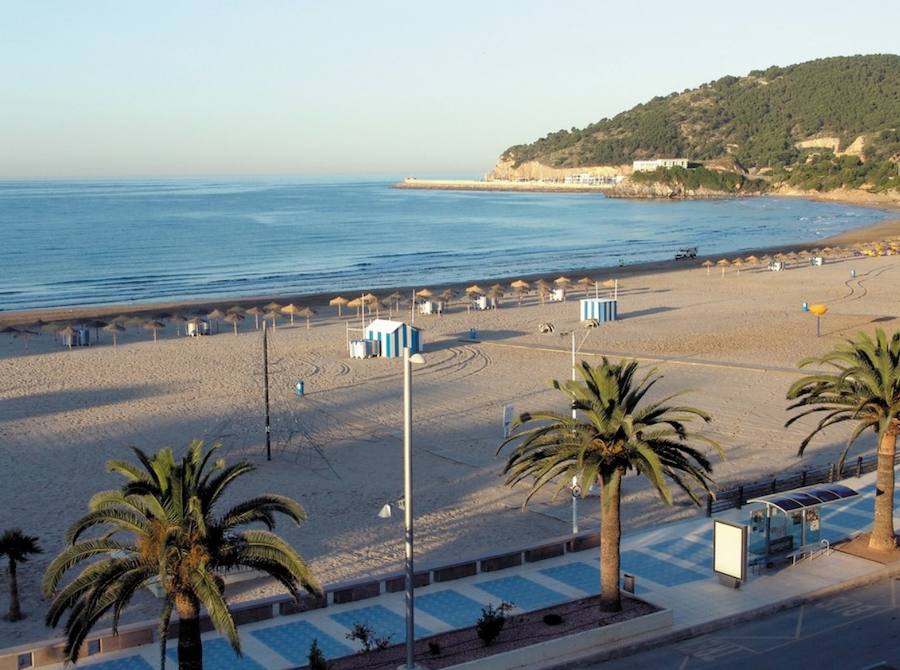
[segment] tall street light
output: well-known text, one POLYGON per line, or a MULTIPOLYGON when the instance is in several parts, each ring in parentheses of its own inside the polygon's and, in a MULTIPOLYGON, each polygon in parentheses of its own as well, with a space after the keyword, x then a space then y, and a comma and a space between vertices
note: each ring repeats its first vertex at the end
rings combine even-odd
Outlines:
POLYGON ((411 354, 409 347, 403 347, 404 411, 404 499, 406 591, 405 595, 406 611, 406 670, 416 670, 414 658, 415 635, 414 614, 413 508, 412 485, 412 457, 411 440, 412 418, 411 380, 412 363, 420 364, 426 362, 422 354, 411 354))

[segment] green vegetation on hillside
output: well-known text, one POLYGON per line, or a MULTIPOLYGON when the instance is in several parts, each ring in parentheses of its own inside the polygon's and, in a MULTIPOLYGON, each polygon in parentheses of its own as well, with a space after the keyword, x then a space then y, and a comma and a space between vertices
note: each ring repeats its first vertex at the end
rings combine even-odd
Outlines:
POLYGON ((705 189, 730 193, 757 193, 764 192, 768 187, 768 182, 761 179, 749 179, 737 173, 711 170, 702 167, 694 169, 687 169, 679 167, 671 168, 658 168, 654 171, 633 173, 632 181, 639 184, 661 183, 671 185, 679 185, 689 190, 705 189))
MULTIPOLYGON (((824 172, 823 157, 805 163, 812 151, 797 148, 797 143, 810 138, 837 137, 841 151, 861 135, 865 138, 865 162, 846 183, 866 184, 878 189, 891 188, 890 167, 900 161, 900 55, 872 55, 821 59, 800 64, 754 71, 743 77, 727 76, 694 89, 654 98, 610 119, 604 119, 583 129, 560 130, 534 142, 510 147, 502 156, 517 166, 532 159, 553 167, 578 167, 592 165, 618 165, 640 159, 663 157, 684 157, 697 161, 727 158, 746 169, 770 168, 782 178, 791 173, 791 183, 810 179, 809 171, 824 172), (802 163, 803 167, 795 177, 789 169, 802 163)), ((827 169, 843 172, 849 167, 841 157, 827 169)), ((823 189, 835 180, 824 179, 823 189)))

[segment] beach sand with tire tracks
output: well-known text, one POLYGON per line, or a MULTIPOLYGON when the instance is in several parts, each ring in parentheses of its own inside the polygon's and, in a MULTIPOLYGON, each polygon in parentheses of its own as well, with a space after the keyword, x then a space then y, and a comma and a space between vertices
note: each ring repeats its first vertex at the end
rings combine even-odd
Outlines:
MULTIPOLYGON (((358 327, 358 320, 323 307, 307 329, 302 318, 292 327, 284 317, 271 338, 272 462, 265 461, 261 335, 247 319, 236 337, 225 323, 220 334, 201 338, 176 337, 172 326, 161 332, 158 344, 145 330, 129 328, 115 348, 107 344, 65 351, 50 333, 25 339, 0 335, 0 505, 3 527, 18 526, 39 537, 46 553, 19 568, 26 620, 14 625, 0 620, 0 648, 57 635, 43 626, 45 604, 39 596, 40 576, 93 492, 119 484, 103 467, 109 458, 128 458, 130 444, 151 451, 163 446, 183 447, 193 438, 220 442, 227 459, 248 458, 259 470, 235 486, 234 499, 268 491, 295 496, 310 517, 301 527, 280 526, 278 530, 305 556, 323 583, 400 570, 403 553, 401 518, 377 519, 378 509, 401 496, 401 365, 396 359, 349 360, 345 344, 347 321, 358 327), (305 380, 306 397, 296 397, 294 383, 305 380)), ((689 388, 685 402, 708 410, 715 417, 707 432, 725 448, 726 460, 715 458, 714 478, 723 486, 836 459, 847 432, 840 428, 816 440, 802 460, 795 451, 810 423, 785 430, 785 392, 802 357, 821 353, 859 330, 896 329, 899 323, 900 256, 836 260, 818 268, 797 264, 782 273, 749 268, 708 271, 694 264, 624 277, 619 285, 619 321, 588 331, 578 323, 577 291, 569 291, 569 302, 541 305, 535 296, 505 299, 501 309, 470 313, 455 303, 444 316, 415 317, 425 339, 426 363, 414 370, 414 440, 417 561, 428 563, 457 560, 562 535, 570 529, 570 497, 540 493, 526 511, 521 508, 526 490, 506 488, 500 475, 504 460, 494 454, 502 438, 502 407, 512 405, 518 410, 566 407, 547 381, 570 376, 570 330, 584 338, 580 358, 633 356, 665 375, 655 395, 689 388), (802 302, 827 304, 820 338, 815 337, 815 317, 800 310, 802 302), (538 334, 539 322, 554 323, 554 334, 538 334), (480 342, 464 341, 470 328, 476 328, 480 342)), ((622 509, 625 531, 701 512, 680 496, 675 507, 665 507, 639 478, 627 478, 622 509)), ((246 582, 230 590, 234 602, 274 594, 279 588, 267 583, 246 582)), ((160 603, 143 592, 127 613, 127 621, 155 618, 160 603)), ((600 504, 594 498, 580 504, 582 528, 596 527, 600 504)))

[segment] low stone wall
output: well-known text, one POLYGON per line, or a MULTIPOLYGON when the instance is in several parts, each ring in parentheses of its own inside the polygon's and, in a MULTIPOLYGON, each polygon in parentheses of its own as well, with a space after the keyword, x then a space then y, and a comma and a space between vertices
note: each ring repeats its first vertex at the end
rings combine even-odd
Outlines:
MULTIPOLYGON (((598 547, 599 535, 596 530, 575 535, 570 534, 555 539, 457 563, 417 566, 414 582, 417 587, 425 586, 433 582, 443 582, 504 569, 598 547)), ((397 592, 405 590, 405 573, 393 573, 365 579, 327 585, 322 598, 308 597, 297 603, 289 596, 284 595, 233 605, 232 610, 236 622, 241 625, 326 607, 330 604, 342 604, 379 596, 383 593, 397 592)), ((150 644, 158 639, 158 624, 154 622, 142 622, 120 627, 118 635, 113 635, 110 629, 98 631, 85 642, 81 657, 86 658, 113 651, 150 644)), ((0 652, 0 670, 17 670, 30 667, 43 667, 62 662, 62 639, 23 645, 0 652)), ((201 631, 211 631, 213 626, 207 617, 201 617, 201 631)), ((177 637, 177 622, 170 626, 168 635, 170 639, 177 637)))

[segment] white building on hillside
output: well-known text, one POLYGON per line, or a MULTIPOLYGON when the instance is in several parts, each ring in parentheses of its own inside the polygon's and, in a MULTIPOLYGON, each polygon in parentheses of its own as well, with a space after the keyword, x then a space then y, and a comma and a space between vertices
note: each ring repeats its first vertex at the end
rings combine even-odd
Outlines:
POLYGON ((684 158, 662 158, 664 159, 644 160, 637 160, 633 162, 633 172, 648 171, 653 171, 660 167, 665 168, 679 167, 687 169, 689 161, 684 158))

